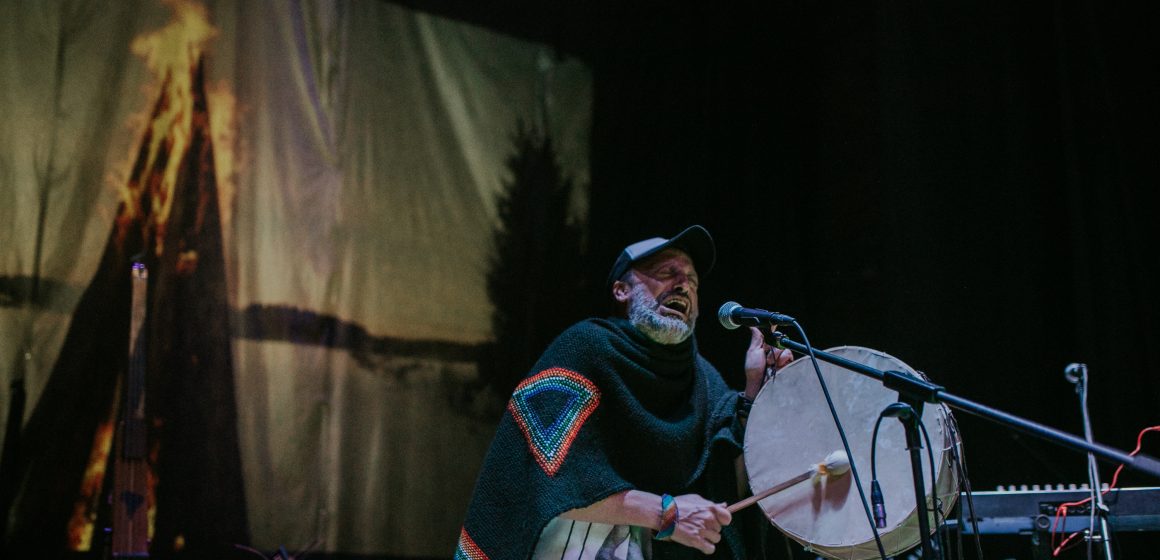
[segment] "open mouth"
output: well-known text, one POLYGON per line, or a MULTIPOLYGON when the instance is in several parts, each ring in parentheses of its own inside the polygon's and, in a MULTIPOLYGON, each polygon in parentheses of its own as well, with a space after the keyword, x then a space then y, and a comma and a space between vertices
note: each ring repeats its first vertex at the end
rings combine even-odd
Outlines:
POLYGON ((691 304, 687 299, 677 296, 673 296, 662 301, 662 309, 667 311, 676 313, 682 317, 687 317, 691 304))

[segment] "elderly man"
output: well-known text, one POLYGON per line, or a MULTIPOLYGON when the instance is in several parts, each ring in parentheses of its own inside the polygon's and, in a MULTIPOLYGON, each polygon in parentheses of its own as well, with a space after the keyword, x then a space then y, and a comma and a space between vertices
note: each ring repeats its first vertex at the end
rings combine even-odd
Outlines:
POLYGON ((746 391, 730 391, 718 371, 698 353, 693 333, 699 311, 698 286, 716 261, 712 236, 701 226, 691 226, 670 239, 652 238, 626 246, 611 270, 607 287, 618 311, 613 318, 584 320, 561 333, 514 391, 482 468, 456 550, 456 558, 501 560, 532 558, 619 559, 684 558, 710 554, 743 559, 743 546, 724 503, 738 496, 736 471, 747 408, 765 380, 767 367, 779 367, 792 359, 789 352, 766 347, 762 333, 754 328, 745 360, 746 391))

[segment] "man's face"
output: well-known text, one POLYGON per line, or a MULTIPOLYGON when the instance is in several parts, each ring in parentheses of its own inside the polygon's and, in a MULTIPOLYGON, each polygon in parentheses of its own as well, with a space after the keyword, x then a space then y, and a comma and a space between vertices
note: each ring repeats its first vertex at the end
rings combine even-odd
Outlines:
POLYGON ((697 289, 699 282, 692 260, 683 252, 675 249, 667 249, 634 265, 629 274, 628 282, 619 282, 614 285, 614 297, 625 304, 630 321, 655 341, 666 344, 681 342, 690 336, 699 312, 697 289))

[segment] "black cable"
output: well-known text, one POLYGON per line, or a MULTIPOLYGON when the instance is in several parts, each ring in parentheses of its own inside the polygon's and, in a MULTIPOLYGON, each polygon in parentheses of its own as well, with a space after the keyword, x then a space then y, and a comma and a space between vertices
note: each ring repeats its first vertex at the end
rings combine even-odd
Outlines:
POLYGON ((872 480, 877 480, 876 469, 876 444, 880 425, 882 420, 885 416, 884 412, 879 414, 879 415, 872 432, 871 447, 871 458, 872 480))
POLYGON ((886 560, 886 554, 868 502, 856 468, 855 460, 831 397, 827 386, 821 372, 816 356, 805 332, 798 321, 794 320, 792 324, 801 336, 811 361, 836 427, 843 444, 844 449, 850 461, 850 469, 862 503, 866 517, 882 560, 886 560))
POLYGON ((881 528, 885 528, 886 516, 885 505, 877 477, 876 468, 876 458, 877 438, 882 419, 886 416, 885 410, 880 413, 873 429, 871 443, 871 467, 872 471, 871 490, 871 499, 873 503, 875 526, 881 528))
POLYGON ((956 552, 955 557, 959 559, 964 559, 964 556, 962 542, 962 530, 965 525, 965 519, 963 513, 964 510, 962 502, 959 502, 957 509, 957 530, 955 533, 955 548, 956 552))
MULTIPOLYGON (((954 418, 948 409, 945 419, 947 423, 948 439, 950 442, 949 454, 950 452, 950 467, 953 473, 960 472, 960 478, 962 473, 958 470, 957 449, 959 444, 957 436, 954 430, 954 418)), ((957 514, 957 521, 956 530, 954 534, 955 554, 955 558, 965 560, 962 535, 966 520, 963 515, 964 509, 962 501, 959 501, 956 508, 957 514)), ((956 487, 954 499, 958 499, 962 487, 956 487)))
MULTIPOLYGON (((944 557, 945 542, 939 528, 942 524, 940 520, 941 510, 932 445, 926 428, 917 412, 911 407, 902 403, 895 403, 883 410, 878 416, 872 433, 871 450, 872 476, 872 484, 877 484, 876 463, 876 451, 878 434, 882 420, 896 410, 910 410, 907 414, 914 418, 925 441, 928 454, 929 470, 931 478, 930 486, 933 506, 935 532, 938 536, 938 548, 937 553, 940 558, 944 557)), ((924 496, 923 501, 916 504, 916 515, 927 515, 927 510, 924 496)), ((899 419, 904 422, 909 420, 899 419)), ((877 490, 873 488, 872 493, 877 490)), ((920 539, 924 536, 920 535, 920 539)))
POLYGON ((944 552, 946 544, 939 528, 943 523, 939 521, 941 513, 941 500, 939 496, 933 450, 927 429, 919 415, 917 422, 924 440, 926 444, 930 466, 932 503, 935 525, 935 532, 938 537, 939 550, 937 554, 940 558, 944 557, 943 550, 944 552))
MULTIPOLYGON (((973 532, 977 560, 985 560, 981 544, 981 537, 979 533, 978 521, 973 502, 973 495, 968 470, 963 457, 959 452, 959 444, 951 447, 953 461, 960 475, 960 482, 968 507, 968 512, 973 532)), ((955 443, 960 441, 959 432, 957 421, 953 416, 948 415, 949 422, 948 426, 954 436, 955 443)))

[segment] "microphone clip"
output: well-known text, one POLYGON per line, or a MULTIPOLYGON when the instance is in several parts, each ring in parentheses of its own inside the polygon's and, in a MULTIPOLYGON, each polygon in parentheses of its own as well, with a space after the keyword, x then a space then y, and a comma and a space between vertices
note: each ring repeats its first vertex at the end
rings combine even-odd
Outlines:
POLYGON ((1071 363, 1066 366, 1064 372, 1065 379, 1070 383, 1078 386, 1086 384, 1087 378, 1087 365, 1083 363, 1071 363))

